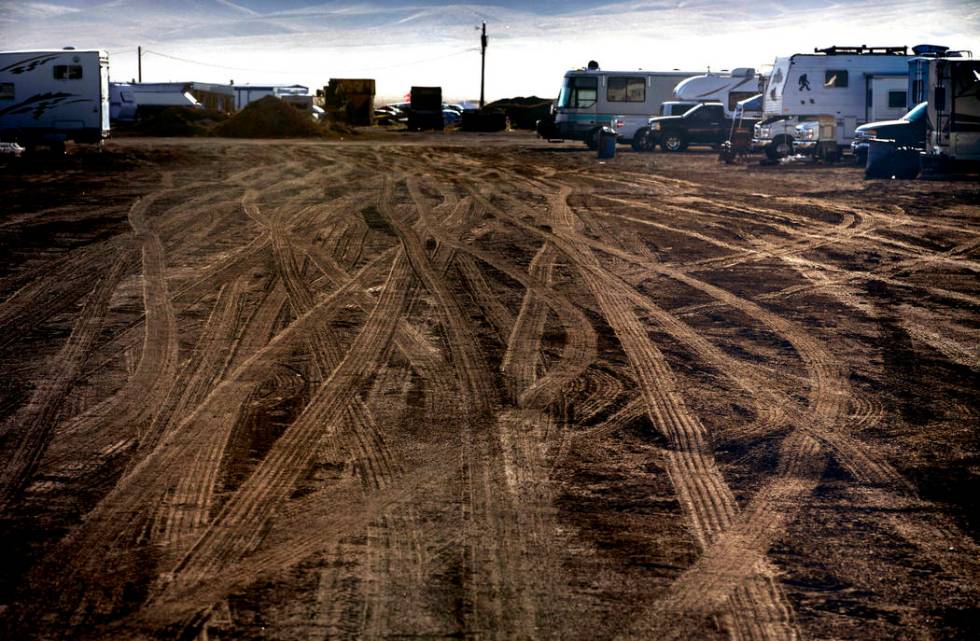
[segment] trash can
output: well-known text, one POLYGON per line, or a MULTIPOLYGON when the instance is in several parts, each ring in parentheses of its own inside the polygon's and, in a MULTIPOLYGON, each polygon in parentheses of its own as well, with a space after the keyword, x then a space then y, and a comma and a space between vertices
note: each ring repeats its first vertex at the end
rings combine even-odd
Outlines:
POLYGON ((617 135, 615 131, 608 127, 603 127, 598 134, 598 140, 597 155, 599 159, 609 159, 615 157, 617 140, 617 135))

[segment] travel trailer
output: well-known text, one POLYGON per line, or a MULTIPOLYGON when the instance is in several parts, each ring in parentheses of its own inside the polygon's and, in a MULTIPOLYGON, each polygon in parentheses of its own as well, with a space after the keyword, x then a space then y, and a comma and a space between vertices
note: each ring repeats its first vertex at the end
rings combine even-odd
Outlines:
POLYGON ((649 117, 658 114, 662 102, 673 100, 673 91, 679 81, 699 74, 695 72, 673 71, 666 72, 648 71, 602 71, 595 62, 590 62, 588 68, 566 72, 555 110, 555 137, 563 139, 582 140, 591 148, 596 148, 598 131, 603 127, 614 126, 620 141, 631 143, 636 131, 645 126, 649 117))
POLYGON ((193 95, 190 88, 191 83, 110 83, 110 114, 113 122, 132 122, 149 116, 170 107, 185 107, 195 109, 205 108, 193 95))
POLYGON ((825 143, 818 148, 827 151, 828 136, 837 154, 849 146, 855 129, 868 121, 896 119, 907 111, 908 62, 911 57, 906 47, 835 47, 816 49, 813 54, 800 54, 776 59, 764 93, 763 120, 755 126, 752 149, 763 150, 772 159, 792 154, 800 142, 809 145, 818 138, 825 143), (801 134, 812 137, 804 142, 798 139, 801 134))
POLYGON ((0 52, 0 139, 10 142, 17 142, 29 149, 39 145, 46 145, 57 151, 63 150, 65 142, 70 140, 82 143, 100 143, 110 134, 109 111, 108 55, 106 51, 65 49, 61 50, 0 52))
MULTIPOLYGON (((731 118, 738 102, 752 97, 762 92, 766 78, 751 68, 737 68, 728 73, 709 73, 682 80, 674 89, 676 100, 696 103, 705 102, 721 102, 725 110, 726 117, 731 118)), ((761 113, 755 114, 745 113, 745 117, 761 117, 761 113)))
POLYGON ((963 58, 937 58, 929 62, 926 150, 922 157, 922 170, 924 176, 939 175, 964 171, 980 171, 980 61, 963 58))

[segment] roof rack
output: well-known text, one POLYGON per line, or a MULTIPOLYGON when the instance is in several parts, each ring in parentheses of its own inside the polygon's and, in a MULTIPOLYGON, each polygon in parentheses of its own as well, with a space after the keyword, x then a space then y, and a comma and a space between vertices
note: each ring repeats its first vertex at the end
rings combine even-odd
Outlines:
POLYGON ((821 49, 817 48, 813 49, 815 53, 822 53, 826 55, 870 55, 874 54, 897 55, 908 55, 908 48, 904 46, 889 47, 885 46, 881 47, 869 47, 864 44, 859 46, 833 46, 821 49))

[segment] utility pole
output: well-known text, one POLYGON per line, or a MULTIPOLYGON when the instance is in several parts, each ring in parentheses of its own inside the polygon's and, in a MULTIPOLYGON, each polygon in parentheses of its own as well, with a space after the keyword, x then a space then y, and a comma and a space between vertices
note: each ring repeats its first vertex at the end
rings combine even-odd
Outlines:
POLYGON ((142 47, 138 45, 138 82, 142 83, 142 47))
POLYGON ((485 76, 485 58, 488 39, 486 33, 486 23, 482 22, 481 49, 481 83, 480 106, 481 110, 484 106, 485 102, 484 90, 485 76))

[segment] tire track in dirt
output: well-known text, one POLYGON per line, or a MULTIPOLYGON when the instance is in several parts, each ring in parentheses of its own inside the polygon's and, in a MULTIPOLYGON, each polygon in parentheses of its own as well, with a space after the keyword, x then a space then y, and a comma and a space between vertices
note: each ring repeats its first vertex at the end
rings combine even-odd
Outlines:
MULTIPOLYGON (((178 405, 174 410, 153 445, 164 439, 203 402, 220 381, 220 377, 236 360, 241 361, 257 351, 272 334, 274 325, 285 303, 285 295, 275 282, 242 328, 240 304, 244 283, 240 280, 223 287, 201 339, 200 359, 188 365, 189 375, 178 405)), ((157 509, 156 519, 150 531, 151 541, 169 549, 168 555, 172 556, 186 550, 195 533, 205 526, 211 514, 220 466, 231 434, 239 419, 244 400, 251 396, 261 381, 255 381, 241 389, 243 403, 239 408, 226 412, 212 421, 206 437, 202 440, 174 486, 157 509)))
MULTIPOLYGON (((544 331, 549 309, 547 305, 535 295, 534 290, 526 290, 521 306, 511 331, 501 366, 501 371, 511 382, 512 392, 516 398, 525 390, 529 389, 537 382, 539 369, 543 366, 541 355, 541 338, 544 331)), ((557 251, 546 241, 532 259, 529 270, 531 278, 551 286, 554 263, 557 251)))
POLYGON ((334 435, 349 399, 376 369, 378 359, 391 341, 399 318, 408 302, 413 286, 411 272, 404 254, 397 251, 385 286, 376 306, 345 356, 324 382, 301 414, 276 441, 266 456, 223 507, 208 529, 173 570, 173 579, 147 605, 152 608, 155 601, 166 599, 168 595, 208 581, 220 573, 229 560, 240 560, 252 552, 261 540, 263 529, 277 506, 284 503, 296 482, 314 456, 318 445, 334 435))
POLYGON ((239 329, 244 311, 243 307, 247 286, 246 278, 238 278, 228 285, 223 285, 190 358, 186 360, 174 380, 168 393, 168 401, 154 419, 139 445, 138 458, 153 449, 162 438, 190 411, 197 406, 218 383, 235 353, 239 336, 239 329))
MULTIPOLYGON (((44 599, 53 617, 44 624, 58 630, 59 623, 76 611, 77 605, 84 597, 90 602, 101 602, 103 611, 118 601, 117 581, 125 582, 129 565, 138 549, 137 542, 146 516, 141 512, 143 505, 157 505, 184 472, 194 453, 199 452, 215 420, 239 410, 255 382, 267 379, 274 366, 292 352, 300 339, 313 327, 332 317, 346 303, 345 296, 360 285, 361 278, 391 256, 392 250, 379 253, 346 285, 320 301, 310 313, 296 320, 241 363, 211 392, 199 406, 124 476, 86 516, 82 523, 35 565, 25 583, 30 592, 23 603, 9 616, 13 629, 34 628, 39 624, 31 615, 31 604, 37 599, 44 599), (118 565, 107 564, 105 559, 117 559, 118 565)), ((80 623, 92 615, 79 611, 80 623)))
MULTIPOLYGON (((449 344, 461 396, 463 430, 464 522, 464 622, 466 633, 472 635, 485 631, 495 637, 513 635, 534 618, 533 610, 522 587, 524 578, 510 521, 516 511, 502 485, 499 468, 495 465, 500 448, 492 417, 499 400, 488 369, 477 347, 477 341, 448 285, 432 266, 415 231, 396 212, 391 204, 394 186, 389 178, 385 183, 379 210, 400 238, 413 270, 426 289, 435 299, 449 337, 449 344)), ((415 185, 407 186, 419 216, 423 218, 428 210, 415 185)))
MULTIPOLYGON (((713 537, 732 526, 737 507, 717 469, 712 474, 713 459, 705 459, 705 434, 694 417, 687 417, 681 397, 658 398, 652 393, 657 379, 672 381, 668 366, 643 332, 642 324, 630 313, 628 297, 617 298, 612 286, 618 279, 607 278, 605 283, 597 260, 586 250, 578 250, 581 256, 575 257, 576 248, 581 246, 572 226, 555 224, 565 245, 558 245, 576 262, 624 347, 634 369, 653 424, 661 429, 676 448, 669 453, 668 467, 681 501, 692 518, 696 536, 703 548, 707 548, 713 537), (665 408, 681 408, 679 412, 672 412, 665 408), (714 480, 705 483, 705 476, 714 480)), ((787 322, 746 302, 738 307, 767 324, 794 344, 815 378, 812 403, 815 423, 826 430, 827 423, 822 419, 831 419, 831 426, 840 414, 841 404, 832 383, 840 384, 843 377, 818 366, 833 362, 816 344, 787 322)), ((753 577, 754 563, 741 575, 740 580, 721 587, 726 596, 733 590, 745 589, 744 597, 755 601, 772 595, 772 570, 753 577)), ((734 304, 736 296, 686 276, 682 282, 734 304)), ((567 206, 567 188, 562 188, 557 195, 549 196, 553 209, 563 212, 554 218, 561 220, 570 216, 567 206)), ((772 623, 771 631, 784 637, 794 630, 789 619, 772 623)), ((781 489, 796 486, 798 490, 807 488, 807 484, 787 483, 786 477, 780 477, 774 486, 781 489)), ((768 611, 790 611, 784 603, 767 603, 762 608, 768 611)), ((809 487, 814 487, 819 478, 819 472, 809 475, 809 487)), ((725 561, 743 552, 729 551, 720 555, 725 561)), ((799 448, 789 450, 788 455, 798 456, 806 450, 799 448)), ((819 471, 823 469, 822 459, 811 465, 819 471)), ((764 559, 766 547, 756 553, 760 561, 764 559)), ((673 276, 673 270, 662 267, 659 271, 673 276)))
POLYGON ((31 398, 4 426, 4 432, 16 431, 20 433, 19 444, 0 470, 0 513, 4 512, 29 481, 50 443, 62 404, 80 374, 85 362, 91 355, 110 304, 112 295, 130 266, 136 253, 131 249, 122 249, 107 273, 95 283, 73 325, 72 331, 66 343, 52 361, 48 372, 40 381, 31 398))
POLYGON ((107 458, 120 454, 120 444, 125 444, 124 449, 139 442, 146 428, 161 409, 166 399, 170 383, 177 370, 177 346, 176 321, 167 286, 164 252, 158 235, 148 228, 144 214, 163 191, 136 201, 130 209, 129 219, 136 239, 141 243, 142 259, 142 282, 145 323, 142 348, 139 363, 133 375, 119 392, 80 415, 74 417, 58 428, 56 441, 50 449, 50 464, 58 465, 71 460, 78 460, 81 452, 88 453, 80 469, 94 469, 107 458))
POLYGON ((152 635, 162 627, 182 626, 181 638, 192 638, 213 614, 201 604, 218 603, 236 591, 290 568, 352 535, 362 531, 389 513, 410 502, 422 492, 435 489, 459 472, 455 451, 435 449, 426 453, 425 465, 416 466, 421 472, 410 472, 394 476, 390 487, 370 491, 352 477, 307 497, 288 503, 274 521, 260 547, 247 558, 247 569, 243 572, 240 565, 230 564, 222 567, 207 581, 172 586, 166 593, 132 616, 108 628, 100 638, 110 639, 141 632, 152 635))
MULTIPOLYGON (((381 490, 389 485, 395 473, 395 463, 382 434, 370 410, 362 400, 354 395, 345 409, 342 419, 344 428, 338 431, 338 443, 332 444, 330 448, 347 447, 356 458, 363 482, 371 490, 381 490)), ((370 528, 368 534, 368 556, 375 559, 374 567, 364 573, 372 579, 364 582, 365 586, 376 587, 378 576, 385 576, 385 567, 401 558, 417 558, 412 531, 417 529, 414 512, 410 510, 403 514, 386 514, 380 526, 370 528)), ((289 293, 289 300, 295 314, 301 315, 313 307, 313 294, 303 280, 289 238, 280 222, 274 218, 267 221, 272 237, 277 270, 289 293)), ((339 338, 325 325, 317 329, 310 337, 308 342, 314 365, 321 379, 336 367, 342 358, 339 338)), ((366 627, 362 632, 372 638, 380 635, 383 621, 384 600, 376 589, 366 593, 366 627)), ((408 584, 408 594, 419 594, 423 586, 419 584, 408 584)), ((245 205, 243 200, 243 206, 252 208, 251 216, 260 218, 254 205, 245 205)), ((333 276, 340 275, 340 270, 333 270, 333 276)))
MULTIPOLYGON (((665 462, 672 482, 700 547, 705 550, 720 533, 730 527, 738 513, 738 506, 719 469, 709 448, 706 430, 694 414, 688 411, 664 356, 650 340, 642 323, 633 311, 629 298, 609 286, 616 279, 608 278, 591 251, 576 243, 582 226, 568 206, 569 187, 563 185, 545 196, 549 203, 550 224, 559 241, 557 245, 576 267, 599 304, 604 316, 618 337, 629 361, 650 421, 672 445, 665 462)), ((757 604, 761 610, 789 612, 785 597, 778 590, 770 589, 774 572, 766 563, 755 573, 743 576, 738 586, 747 600, 757 604)), ((794 629, 790 621, 780 621, 766 629, 781 634, 773 638, 793 638, 794 629)))
MULTIPOLYGON (((643 267, 654 273, 660 274, 707 294, 719 302, 731 307, 768 326, 791 343, 807 365, 822 373, 817 381, 841 380, 841 375, 829 373, 826 366, 835 362, 816 340, 808 336, 793 323, 782 318, 749 301, 670 266, 651 262, 623 251, 613 246, 582 236, 576 236, 573 244, 565 243, 553 233, 543 230, 511 216, 508 220, 517 226, 546 240, 556 242, 565 253, 575 253, 577 247, 590 247, 603 253, 643 267)), ((866 446, 839 429, 829 430, 822 426, 819 431, 814 431, 813 435, 831 448, 844 467, 861 482, 906 488, 906 483, 890 464, 882 460, 866 446)))

